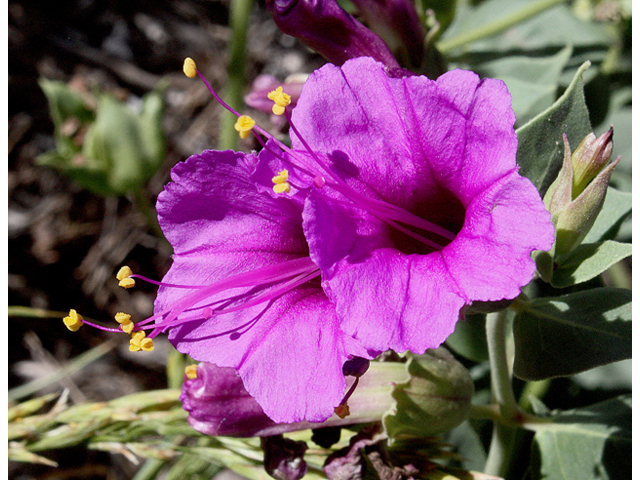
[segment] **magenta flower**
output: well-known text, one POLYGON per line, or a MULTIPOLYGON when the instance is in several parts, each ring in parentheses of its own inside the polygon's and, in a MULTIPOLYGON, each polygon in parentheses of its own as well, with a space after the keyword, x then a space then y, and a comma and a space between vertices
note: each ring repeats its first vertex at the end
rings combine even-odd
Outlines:
POLYGON ((304 229, 312 260, 321 268, 324 291, 336 305, 342 331, 359 339, 367 349, 421 352, 439 346, 453 330, 462 308, 476 301, 493 301, 516 298, 522 286, 531 281, 536 267, 530 255, 534 249, 547 250, 553 245, 554 231, 548 214, 533 183, 519 175, 515 160, 517 144, 510 96, 503 82, 491 79, 480 80, 474 72, 454 70, 433 81, 425 77, 389 78, 380 64, 366 57, 347 61, 342 67, 326 65, 309 76, 293 115, 292 146, 307 163, 323 161, 331 166, 324 174, 326 186, 311 190, 304 204, 304 229))
MULTIPOLYGON (((156 315, 136 325, 154 326, 154 334, 167 329, 169 338, 178 350, 197 360, 237 369, 249 393, 255 398, 269 417, 278 422, 324 421, 340 403, 346 387, 342 366, 351 356, 372 357, 355 340, 341 331, 333 305, 329 302, 318 281, 319 271, 308 255, 308 248, 302 231, 301 200, 298 195, 275 196, 270 172, 256 171, 257 156, 233 152, 206 151, 178 164, 172 171, 172 181, 159 196, 157 206, 159 221, 167 238, 174 248, 173 265, 164 278, 156 300, 156 315)), ((268 161, 272 155, 265 150, 261 156, 268 161)))
MULTIPOLYGON (((292 149, 272 138, 267 142, 255 134, 264 147, 260 154, 206 151, 175 166, 171 181, 158 198, 159 221, 174 250, 174 262, 159 288, 155 315, 136 324, 135 330, 152 330, 147 339, 131 339, 141 345, 164 331, 178 350, 200 361, 236 369, 247 391, 274 422, 325 421, 349 394, 342 368, 353 357, 371 358, 388 349, 418 353, 439 346, 453 330, 463 308, 475 301, 514 299, 536 270, 530 252, 552 248, 554 237, 550 216, 532 182, 519 175, 515 159, 517 143, 509 95, 504 84, 466 71, 452 71, 433 81, 425 77, 390 78, 384 65, 369 58, 348 60, 342 67, 326 65, 309 76, 291 118, 281 93, 274 95, 291 125, 292 149)), ((238 126, 244 135, 254 131, 269 138, 249 117, 240 117, 238 126)), ((195 77, 196 67, 186 62, 185 72, 195 77)))

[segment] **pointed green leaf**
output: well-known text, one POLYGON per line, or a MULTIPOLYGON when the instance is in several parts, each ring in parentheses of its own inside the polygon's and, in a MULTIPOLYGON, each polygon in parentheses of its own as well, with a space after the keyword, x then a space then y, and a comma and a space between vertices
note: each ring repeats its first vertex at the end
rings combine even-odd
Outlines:
POLYGON ((514 322, 515 353, 514 374, 523 380, 535 380, 575 374, 597 366, 624 359, 631 358, 631 294, 630 290, 611 288, 600 288, 557 297, 536 299, 526 304, 516 316, 514 322))
POLYGON ((591 130, 589 115, 585 102, 583 91, 582 75, 590 64, 586 63, 578 70, 572 82, 564 93, 553 105, 517 130, 518 142, 517 162, 520 167, 520 173, 530 179, 543 195, 556 177, 560 169, 564 155, 563 133, 567 135, 571 147, 575 148, 591 130))
POLYGON ((609 267, 632 254, 632 245, 630 244, 607 240, 608 241, 580 245, 565 257, 559 260, 559 264, 554 271, 550 284, 557 288, 564 288, 587 281, 606 271, 609 267))
POLYGON ((589 407, 563 412, 555 415, 547 426, 540 426, 534 437, 533 445, 531 474, 534 480, 612 480, 632 478, 631 473, 632 443, 631 438, 631 396, 622 396, 589 407))

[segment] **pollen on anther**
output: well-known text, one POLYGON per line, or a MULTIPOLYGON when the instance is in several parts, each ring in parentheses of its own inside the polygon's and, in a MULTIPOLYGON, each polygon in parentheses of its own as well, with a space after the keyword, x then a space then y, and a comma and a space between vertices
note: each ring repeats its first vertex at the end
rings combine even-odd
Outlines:
POLYGON ((195 365, 189 365, 185 367, 185 376, 189 379, 193 379, 197 378, 197 366, 195 365))
POLYGON ((185 75, 189 78, 194 78, 197 74, 196 66, 195 62, 192 58, 188 57, 184 59, 183 67, 183 71, 185 75))
POLYGON ((238 119, 234 126, 235 130, 239 133, 240 138, 244 139, 248 137, 252 129, 255 125, 255 121, 250 117, 245 115, 241 115, 238 119))
POLYGON ((115 320, 121 325, 121 330, 126 333, 129 334, 132 332, 135 325, 131 320, 131 315, 122 312, 118 312, 115 316, 115 320))
POLYGON ((277 176, 272 177, 272 181, 275 185, 273 187, 273 191, 278 194, 285 192, 288 193, 290 192, 290 185, 288 182, 289 175, 288 170, 284 169, 285 170, 280 171, 277 176))
POLYGON ((64 323, 69 330, 74 332, 78 330, 83 324, 83 320, 82 316, 77 313, 75 309, 71 309, 68 316, 64 317, 63 320, 64 323))
POLYGON ((267 95, 270 100, 274 101, 274 106, 273 104, 272 110, 275 115, 282 115, 285 111, 285 107, 291 103, 291 96, 285 93, 280 85, 278 88, 272 91, 267 95))
POLYGON ((120 286, 126 289, 130 288, 135 286, 135 280, 129 276, 133 274, 131 269, 127 266, 122 266, 115 277, 119 280, 119 286, 120 286))

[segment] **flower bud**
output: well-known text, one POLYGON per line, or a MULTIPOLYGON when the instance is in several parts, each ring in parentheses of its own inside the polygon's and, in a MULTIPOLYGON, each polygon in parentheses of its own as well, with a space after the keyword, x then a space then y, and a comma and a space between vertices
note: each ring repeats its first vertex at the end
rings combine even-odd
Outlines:
POLYGON ((429 436, 447 431, 468 419, 474 387, 473 382, 466 368, 461 364, 445 349, 441 347, 435 350, 429 350, 423 355, 412 355, 406 365, 411 378, 405 384, 398 384, 392 395, 397 402, 395 412, 385 415, 383 420, 388 436, 392 438, 401 435, 429 436))
POLYGON ((597 138, 593 133, 588 134, 575 150, 571 156, 571 161, 573 169, 573 180, 572 197, 576 198, 606 165, 610 160, 613 148, 613 127, 611 126, 609 130, 597 138))
POLYGON ((336 65, 342 65, 346 60, 357 57, 367 56, 381 62, 390 68, 398 68, 399 65, 385 42, 377 35, 363 25, 339 6, 336 0, 267 0, 267 6, 272 13, 276 24, 281 31, 298 39, 336 65))
MULTIPOLYGON (((613 129, 597 138, 592 134, 588 134, 572 155, 566 135, 563 135, 565 147, 563 165, 556 179, 549 188, 544 198, 545 205, 552 215, 552 220, 556 230, 556 240, 554 248, 549 254, 552 258, 567 254, 577 247, 589 232, 602 208, 612 172, 619 161, 619 158, 607 166, 606 164, 611 157, 613 129)), ((545 263, 546 267, 541 270, 544 279, 549 277, 551 267, 545 263)))

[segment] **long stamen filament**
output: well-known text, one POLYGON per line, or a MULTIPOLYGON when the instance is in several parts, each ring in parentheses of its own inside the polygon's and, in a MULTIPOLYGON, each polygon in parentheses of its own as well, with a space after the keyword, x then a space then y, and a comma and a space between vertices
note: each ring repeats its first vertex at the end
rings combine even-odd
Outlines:
MULTIPOLYGON (((359 207, 370 213, 380 220, 421 242, 438 250, 442 249, 442 245, 427 239, 398 224, 400 222, 440 236, 450 241, 454 240, 457 235, 434 223, 419 217, 399 207, 384 201, 362 195, 356 191, 330 169, 328 165, 314 152, 300 133, 292 120, 289 110, 285 110, 284 114, 292 130, 317 164, 336 183, 328 182, 326 185, 338 191, 351 200, 359 207)), ((257 125, 253 129, 255 136, 263 147, 280 159, 286 162, 286 158, 268 148, 258 133, 268 138, 273 139, 281 150, 290 154, 309 171, 304 173, 313 172, 314 168, 282 142, 257 125)), ((238 117, 243 116, 223 101, 221 97, 217 94, 201 72, 194 67, 195 71, 215 99, 226 109, 238 117)), ((300 170, 299 165, 294 166, 300 170)))

